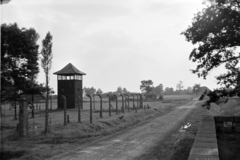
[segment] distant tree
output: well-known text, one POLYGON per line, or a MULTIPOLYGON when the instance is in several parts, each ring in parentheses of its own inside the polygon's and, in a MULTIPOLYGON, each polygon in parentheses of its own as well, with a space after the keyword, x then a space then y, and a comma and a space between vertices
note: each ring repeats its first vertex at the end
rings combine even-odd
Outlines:
POLYGON ((149 93, 151 92, 153 88, 152 87, 153 83, 152 80, 145 80, 141 81, 141 83, 140 88, 142 92, 149 93))
POLYGON ((164 85, 160 84, 154 88, 154 91, 156 95, 161 96, 163 93, 163 86, 164 85))
POLYGON ((123 88, 123 93, 125 94, 129 93, 128 92, 126 88, 123 88))
POLYGON ((88 88, 89 87, 84 87, 84 90, 87 95, 94 95, 96 93, 96 89, 94 87, 88 88))
POLYGON ((166 95, 173 95, 174 93, 174 89, 172 87, 168 88, 170 87, 166 87, 164 93, 166 95))
MULTIPOLYGON (((45 73, 46 79, 46 87, 48 90, 49 86, 49 79, 50 81, 49 74, 50 70, 52 66, 52 60, 53 56, 52 51, 52 35, 48 32, 45 38, 42 42, 42 47, 41 56, 42 54, 41 63, 42 67, 45 73)), ((46 96, 46 108, 45 126, 45 133, 48 132, 48 102, 49 96, 49 92, 47 89, 46 96)))
POLYGON ((39 54, 38 50, 39 46, 37 43, 39 36, 33 27, 29 29, 23 28, 20 29, 16 23, 13 24, 2 24, 1 27, 1 97, 1 101, 7 99, 14 97, 17 95, 24 94, 30 90, 33 86, 37 85, 35 80, 39 72, 38 59, 38 54, 39 54))
POLYGON ((96 92, 96 94, 102 94, 104 92, 99 88, 96 92))
POLYGON ((197 95, 199 94, 201 86, 200 84, 195 84, 193 87, 193 93, 197 95))
POLYGON ((176 86, 177 89, 180 95, 181 90, 184 88, 183 83, 184 82, 180 81, 179 82, 176 86))
POLYGON ((115 93, 119 94, 123 93, 123 90, 121 86, 120 86, 117 88, 117 92, 115 93))
POLYGON ((193 92, 193 88, 189 86, 187 89, 187 94, 192 94, 193 92))
POLYGON ((201 11, 195 14, 191 25, 182 33, 186 38, 187 41, 192 43, 195 47, 192 51, 190 55, 190 59, 194 62, 198 63, 197 68, 191 71, 201 77, 205 78, 211 70, 221 65, 225 65, 225 67, 228 71, 228 73, 221 74, 217 79, 219 84, 236 84, 238 72, 235 71, 239 70, 238 66, 240 58, 240 54, 239 49, 240 43, 239 39, 240 39, 240 0, 206 0, 206 7, 201 11))

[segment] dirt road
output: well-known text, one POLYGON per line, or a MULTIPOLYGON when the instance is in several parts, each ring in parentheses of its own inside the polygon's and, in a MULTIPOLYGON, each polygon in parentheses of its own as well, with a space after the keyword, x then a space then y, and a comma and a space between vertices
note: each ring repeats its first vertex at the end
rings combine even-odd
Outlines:
POLYGON ((52 158, 52 160, 124 160, 141 159, 141 155, 147 154, 149 152, 153 149, 156 143, 160 141, 170 132, 175 128, 179 126, 180 122, 190 113, 195 106, 198 101, 191 101, 183 106, 176 107, 174 110, 166 114, 153 119, 148 122, 143 124, 114 135, 108 137, 101 140, 85 146, 79 148, 75 150, 52 158))

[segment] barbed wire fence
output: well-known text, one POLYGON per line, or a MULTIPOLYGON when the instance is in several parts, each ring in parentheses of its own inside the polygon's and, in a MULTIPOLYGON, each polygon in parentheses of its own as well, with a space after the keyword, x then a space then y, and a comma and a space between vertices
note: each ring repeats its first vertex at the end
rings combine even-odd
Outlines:
MULTIPOLYGON (((97 95, 89 95, 83 98, 77 96, 73 97, 77 100, 75 102, 77 107, 73 108, 66 105, 66 109, 62 108, 58 108, 58 98, 61 98, 64 104, 67 104, 68 98, 69 100, 69 95, 64 98, 63 99, 64 95, 61 97, 50 98, 49 103, 48 123, 50 131, 54 125, 61 125, 63 126, 69 123, 93 123, 105 118, 117 116, 121 114, 125 114, 129 112, 136 112, 140 109, 145 109, 145 105, 143 108, 143 99, 141 94, 121 94, 119 95, 115 94, 111 94, 104 96, 99 94, 97 95)), ((27 115, 27 135, 41 134, 44 130, 45 120, 45 111, 46 101, 44 97, 39 95, 29 96, 31 95, 25 95, 27 103, 25 105, 27 115), (33 97, 34 101, 31 101, 33 97)), ((18 100, 16 101, 4 101, 1 105, 1 136, 7 136, 10 132, 14 132, 18 130, 19 125, 20 121, 19 119, 20 115, 20 101, 18 100)))

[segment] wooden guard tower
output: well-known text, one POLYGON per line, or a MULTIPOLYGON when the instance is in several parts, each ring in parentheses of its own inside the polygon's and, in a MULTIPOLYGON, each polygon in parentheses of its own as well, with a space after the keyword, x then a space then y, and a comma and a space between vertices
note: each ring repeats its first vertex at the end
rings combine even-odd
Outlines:
POLYGON ((58 83, 58 107, 59 109, 63 109, 64 108, 63 104, 63 100, 61 98, 62 95, 66 97, 67 105, 67 109, 72 109, 77 107, 78 103, 78 96, 81 100, 80 101, 80 106, 82 109, 82 76, 87 74, 80 71, 74 66, 70 63, 67 65, 62 69, 61 70, 54 73, 53 74, 57 75, 58 83))

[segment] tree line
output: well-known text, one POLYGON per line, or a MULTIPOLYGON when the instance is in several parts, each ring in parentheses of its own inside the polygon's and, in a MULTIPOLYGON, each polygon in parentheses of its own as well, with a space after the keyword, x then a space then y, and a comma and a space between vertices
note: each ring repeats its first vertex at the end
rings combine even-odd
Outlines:
MULTIPOLYGON (((144 80, 142 81, 141 82, 140 89, 143 95, 148 99, 163 99, 163 95, 197 95, 201 94, 203 89, 202 88, 200 84, 195 84, 195 85, 191 87, 186 87, 188 88, 184 89, 183 82, 181 81, 178 82, 175 89, 171 87, 165 87, 165 90, 163 84, 160 84, 156 86, 153 86, 153 81, 151 80, 144 80)), ((127 90, 125 87, 123 89, 120 85, 119 87, 117 87, 116 91, 105 92, 105 93, 100 89, 101 88, 97 89, 93 87, 84 87, 83 90, 83 94, 87 95, 93 95, 100 94, 104 97, 107 97, 108 94, 114 94, 118 95, 123 94, 129 94, 134 93, 127 90)))

